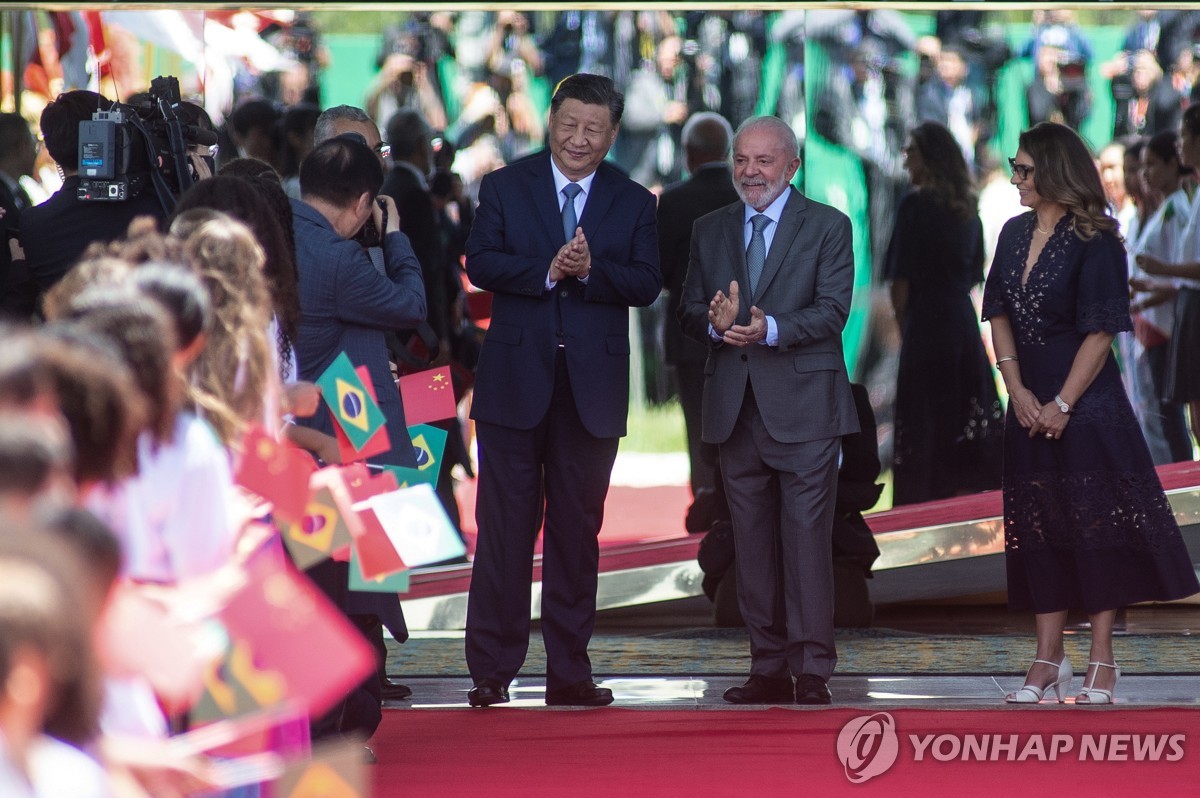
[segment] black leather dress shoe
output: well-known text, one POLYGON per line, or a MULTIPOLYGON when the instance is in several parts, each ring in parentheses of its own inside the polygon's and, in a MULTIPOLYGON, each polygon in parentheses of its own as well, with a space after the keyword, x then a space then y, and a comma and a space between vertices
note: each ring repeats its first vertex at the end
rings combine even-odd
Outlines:
POLYGON ((828 705, 832 703, 832 695, 825 679, 813 674, 802 674, 797 680, 795 690, 795 702, 799 705, 828 705))
POLYGON ((763 704, 790 703, 793 699, 793 689, 790 677, 773 678, 755 674, 751 676, 742 687, 732 687, 726 690, 723 697, 728 702, 736 704, 763 704))
POLYGON ((383 681, 381 685, 381 696, 382 700, 389 701, 406 700, 412 696, 412 690, 406 685, 388 680, 383 681))
POLYGON ((507 687, 491 680, 483 680, 476 684, 468 693, 468 701, 471 707, 484 707, 509 702, 510 698, 507 687))
POLYGON ((611 689, 596 686, 592 680, 586 680, 564 688, 546 691, 545 702, 548 706, 605 706, 611 704, 614 699, 611 689))

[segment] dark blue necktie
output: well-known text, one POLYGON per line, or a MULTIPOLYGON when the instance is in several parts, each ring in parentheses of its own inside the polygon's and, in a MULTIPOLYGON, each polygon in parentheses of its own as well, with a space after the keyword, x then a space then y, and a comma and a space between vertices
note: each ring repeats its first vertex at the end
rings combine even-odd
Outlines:
POLYGON ((574 236, 578 225, 574 199, 582 190, 582 186, 572 182, 563 187, 561 193, 567 198, 562 207, 562 219, 565 241, 570 241, 574 236))

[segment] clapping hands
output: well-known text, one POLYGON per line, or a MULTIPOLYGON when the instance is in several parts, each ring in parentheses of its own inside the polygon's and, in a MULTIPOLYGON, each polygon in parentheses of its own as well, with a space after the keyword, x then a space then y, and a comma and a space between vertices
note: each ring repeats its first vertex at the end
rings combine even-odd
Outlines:
POLYGON ((728 296, 719 290, 710 302, 709 315, 709 322, 725 343, 736 346, 744 346, 761 342, 766 338, 767 328, 765 313, 756 306, 750 308, 751 319, 749 325, 739 325, 735 324, 740 309, 739 288, 736 280, 730 283, 728 296))
POLYGON ((550 278, 553 282, 567 277, 586 278, 590 273, 591 260, 590 249, 582 228, 577 227, 573 238, 564 245, 558 252, 552 262, 550 270, 550 278))
POLYGON ((708 318, 715 332, 723 336, 734 325, 740 308, 739 299, 739 287, 736 281, 731 281, 728 296, 721 291, 717 291, 710 303, 708 318))

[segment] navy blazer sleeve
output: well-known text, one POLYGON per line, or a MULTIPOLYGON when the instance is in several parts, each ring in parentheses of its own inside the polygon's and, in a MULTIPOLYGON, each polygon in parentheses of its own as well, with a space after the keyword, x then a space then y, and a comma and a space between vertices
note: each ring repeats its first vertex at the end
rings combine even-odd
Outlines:
POLYGON ((384 251, 385 255, 386 277, 377 271, 366 254, 356 242, 346 241, 345 254, 338 261, 339 269, 336 300, 338 317, 348 323, 380 328, 388 331, 412 328, 425 319, 426 303, 421 270, 408 239, 403 233, 393 232, 386 235, 384 251))
POLYGON ((506 209, 500 191, 498 173, 490 173, 482 179, 479 190, 479 200, 467 245, 467 271, 472 284, 486 291, 532 296, 542 295, 554 255, 532 254, 519 254, 513 250, 528 249, 509 243, 509 235, 529 235, 527 224, 506 224, 507 211, 530 213, 530 208, 506 209))
POLYGON ((630 238, 628 256, 618 263, 598 256, 596 247, 592 247, 592 264, 584 295, 586 302, 607 302, 628 306, 647 307, 656 300, 662 290, 662 277, 659 263, 655 197, 647 191, 640 197, 641 202, 630 238))

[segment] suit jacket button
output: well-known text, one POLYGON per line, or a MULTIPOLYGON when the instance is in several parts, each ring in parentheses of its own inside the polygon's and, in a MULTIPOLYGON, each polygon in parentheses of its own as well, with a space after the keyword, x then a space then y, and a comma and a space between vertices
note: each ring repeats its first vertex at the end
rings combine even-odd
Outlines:
POLYGON ((565 289, 561 291, 561 296, 566 298, 569 294, 569 292, 565 289))
POLYGON ((742 361, 747 361, 748 359, 748 355, 743 353, 740 357, 742 361))

